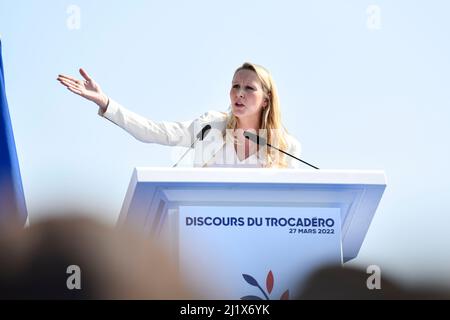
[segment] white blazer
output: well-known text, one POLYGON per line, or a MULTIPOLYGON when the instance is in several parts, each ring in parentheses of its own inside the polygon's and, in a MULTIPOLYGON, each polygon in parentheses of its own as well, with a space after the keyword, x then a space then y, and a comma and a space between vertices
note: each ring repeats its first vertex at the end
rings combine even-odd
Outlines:
MULTIPOLYGON (((261 148, 258 156, 253 155, 242 161, 237 158, 235 150, 228 141, 227 135, 224 135, 229 114, 224 112, 212 111, 208 111, 198 118, 190 121, 180 122, 155 122, 130 111, 125 108, 111 98, 106 112, 99 111, 99 115, 109 120, 129 133, 138 140, 147 143, 155 143, 170 146, 176 146, 193 147, 195 151, 194 166, 199 167, 224 166, 241 167, 260 167, 264 166, 264 158, 265 148, 261 148), (211 125, 211 130, 202 141, 197 140, 198 133, 208 124, 211 125)), ((286 133, 287 147, 287 152, 297 157, 300 156, 301 147, 299 142, 293 137, 286 133)), ((290 157, 286 156, 286 161, 289 168, 295 168, 299 167, 300 162, 290 157)))

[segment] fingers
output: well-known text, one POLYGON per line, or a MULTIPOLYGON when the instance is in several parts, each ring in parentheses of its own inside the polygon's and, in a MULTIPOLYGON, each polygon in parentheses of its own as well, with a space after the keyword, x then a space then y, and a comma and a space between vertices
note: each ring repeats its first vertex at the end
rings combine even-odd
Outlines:
POLYGON ((81 93, 82 91, 82 90, 79 86, 73 85, 68 84, 70 85, 66 85, 65 84, 66 88, 74 90, 81 93))
POLYGON ((65 87, 70 87, 78 90, 82 90, 82 89, 79 85, 68 83, 63 85, 67 86, 65 87))
POLYGON ((80 95, 82 95, 82 91, 83 93, 81 86, 77 83, 74 82, 70 80, 64 79, 60 80, 58 77, 59 82, 63 85, 68 89, 71 91, 80 95))
POLYGON ((79 68, 81 69, 79 71, 83 78, 88 81, 92 81, 91 77, 88 74, 83 68, 79 68))
POLYGON ((62 85, 67 86, 71 85, 72 86, 79 86, 79 83, 77 83, 71 80, 61 79, 58 78, 58 80, 62 85))
POLYGON ((77 79, 70 76, 60 74, 60 76, 59 74, 57 80, 61 81, 62 80, 66 80, 71 81, 76 83, 80 83, 80 80, 77 79))
POLYGON ((72 85, 79 86, 83 85, 83 82, 74 78, 70 77, 63 76, 59 76, 57 79, 61 84, 66 85, 70 84, 72 85))
POLYGON ((82 96, 82 92, 79 90, 72 87, 67 87, 68 90, 72 92, 81 96, 82 96))
POLYGON ((63 79, 59 78, 57 79, 61 84, 65 85, 70 84, 74 85, 78 85, 79 84, 71 80, 63 79))

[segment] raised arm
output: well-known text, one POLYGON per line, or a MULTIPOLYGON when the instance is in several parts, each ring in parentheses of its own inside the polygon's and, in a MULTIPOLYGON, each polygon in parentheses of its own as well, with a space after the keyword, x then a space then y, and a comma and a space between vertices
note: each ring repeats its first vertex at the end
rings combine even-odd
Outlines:
POLYGON ((109 120, 126 131, 138 140, 143 142, 174 146, 181 146, 190 147, 198 134, 206 124, 211 124, 221 132, 225 127, 226 114, 217 112, 208 112, 198 118, 191 121, 179 122, 156 122, 128 110, 112 99, 111 99, 103 92, 98 84, 89 76, 85 70, 80 69, 80 73, 84 80, 79 80, 70 76, 64 75, 59 75, 57 80, 69 90, 74 93, 96 103, 100 108, 99 115, 109 120))

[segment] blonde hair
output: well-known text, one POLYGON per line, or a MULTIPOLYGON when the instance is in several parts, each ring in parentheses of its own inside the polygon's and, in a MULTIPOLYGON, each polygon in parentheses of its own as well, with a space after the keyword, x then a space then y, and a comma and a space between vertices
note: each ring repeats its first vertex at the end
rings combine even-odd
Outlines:
MULTIPOLYGON (((236 70, 234 74, 242 70, 249 70, 255 72, 261 84, 267 100, 268 104, 263 110, 261 117, 261 126, 260 130, 265 130, 267 142, 272 145, 277 147, 282 150, 286 150, 287 145, 286 138, 287 130, 282 126, 280 104, 277 89, 274 81, 268 70, 261 66, 253 63, 246 62, 236 70)), ((285 155, 271 148, 266 148, 266 152, 265 167, 276 167, 283 168, 287 167, 285 155)), ((237 117, 231 112, 229 116, 226 128, 232 130, 236 129, 237 123, 237 117)))

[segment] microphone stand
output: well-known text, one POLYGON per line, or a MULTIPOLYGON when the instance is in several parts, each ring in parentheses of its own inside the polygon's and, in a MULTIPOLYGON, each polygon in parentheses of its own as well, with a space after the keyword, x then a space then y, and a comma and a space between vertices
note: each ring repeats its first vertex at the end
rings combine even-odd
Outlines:
POLYGON ((305 164, 315 169, 320 170, 319 168, 311 164, 296 157, 295 156, 288 153, 271 145, 272 144, 267 143, 267 147, 268 146, 277 150, 282 153, 287 155, 305 164))
POLYGON ((315 169, 320 170, 319 168, 288 153, 278 148, 273 146, 266 141, 266 139, 262 138, 258 135, 250 132, 245 131, 244 133, 244 137, 252 141, 258 145, 266 145, 272 148, 301 162, 315 169))

